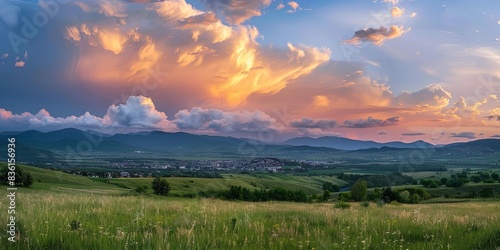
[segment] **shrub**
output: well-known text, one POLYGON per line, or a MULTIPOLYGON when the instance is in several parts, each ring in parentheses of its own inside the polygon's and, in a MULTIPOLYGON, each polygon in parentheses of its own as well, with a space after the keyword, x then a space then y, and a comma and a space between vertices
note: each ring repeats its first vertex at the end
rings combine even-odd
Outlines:
POLYGON ((171 189, 169 184, 166 180, 159 177, 156 177, 152 182, 152 186, 153 192, 154 194, 158 195, 167 196, 171 189))
POLYGON ((337 203, 336 203, 334 207, 337 209, 349 209, 351 206, 352 205, 346 202, 341 201, 337 203))
POLYGON ((325 202, 329 200, 331 195, 331 192, 327 190, 325 190, 323 194, 322 201, 326 201, 325 202))
POLYGON ((419 203, 421 198, 420 195, 419 195, 415 193, 416 194, 412 194, 410 197, 410 203, 414 204, 419 203))
POLYGON ((499 181, 500 179, 500 175, 497 173, 492 173, 491 176, 492 179, 496 181, 499 181))
POLYGON ((481 189, 479 194, 481 198, 492 198, 496 195, 495 194, 493 187, 486 187, 481 189))
POLYGON ((406 190, 399 192, 399 194, 401 202, 406 203, 410 202, 410 192, 406 190))
POLYGON ((366 201, 361 202, 361 206, 366 208, 369 207, 370 203, 371 202, 364 200, 366 201))

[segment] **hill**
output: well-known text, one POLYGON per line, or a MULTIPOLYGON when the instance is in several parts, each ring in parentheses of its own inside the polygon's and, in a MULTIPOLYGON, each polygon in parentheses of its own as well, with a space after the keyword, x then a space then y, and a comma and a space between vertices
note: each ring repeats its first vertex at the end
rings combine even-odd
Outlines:
POLYGON ((395 148, 430 148, 435 147, 431 144, 427 143, 423 141, 416 141, 411 143, 395 142, 381 143, 370 141, 355 140, 347 138, 332 136, 325 136, 317 138, 305 137, 299 137, 293 138, 282 143, 286 145, 304 146, 319 147, 325 147, 338 149, 343 150, 356 150, 374 148, 390 147, 395 148))

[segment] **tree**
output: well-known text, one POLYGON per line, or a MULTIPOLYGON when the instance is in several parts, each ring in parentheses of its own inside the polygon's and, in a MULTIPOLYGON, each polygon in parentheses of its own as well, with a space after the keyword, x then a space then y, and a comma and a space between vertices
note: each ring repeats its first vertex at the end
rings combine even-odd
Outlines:
POLYGON ((446 185, 446 184, 448 180, 448 179, 444 177, 440 179, 440 184, 442 185, 446 185))
POLYGON ((328 201, 330 199, 331 193, 329 190, 325 190, 323 194, 322 200, 324 201, 328 201))
POLYGON ((324 185, 322 186, 324 191, 334 192, 338 192, 340 189, 340 187, 339 186, 334 184, 330 182, 326 182, 322 184, 324 185))
MULTIPOLYGON (((15 177, 15 185, 17 186, 21 186, 28 187, 32 185, 34 181, 34 179, 30 173, 24 170, 18 166, 14 169, 15 177)), ((10 170, 9 171, 8 166, 6 166, 0 170, 0 178, 2 178, 1 182, 5 184, 9 185, 9 183, 8 179, 10 170)))
POLYGON ((399 192, 399 194, 401 202, 406 203, 410 202, 410 192, 406 190, 399 192))
POLYGON ((500 175, 497 173, 492 173, 491 176, 491 178, 495 180, 495 181, 499 181, 500 177, 500 175))
POLYGON ((351 198, 355 201, 361 201, 365 199, 367 195, 367 185, 366 180, 357 180, 353 185, 350 192, 351 196, 351 198))
POLYGON ((166 180, 159 177, 157 177, 152 181, 152 185, 153 193, 157 195, 165 196, 169 193, 171 189, 169 184, 166 180))
POLYGON ((419 195, 415 193, 414 195, 413 193, 410 197, 410 203, 415 204, 419 202, 421 198, 420 199, 420 195, 419 195))

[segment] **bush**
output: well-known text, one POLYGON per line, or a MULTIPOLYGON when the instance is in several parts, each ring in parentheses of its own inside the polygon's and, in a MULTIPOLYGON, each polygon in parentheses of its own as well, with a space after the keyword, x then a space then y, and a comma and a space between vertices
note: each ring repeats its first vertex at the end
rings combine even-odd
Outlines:
POLYGON ((492 198, 496 195, 495 194, 493 187, 486 187, 481 189, 479 194, 481 198, 492 198))
POLYGON ((410 202, 410 192, 406 190, 399 192, 399 194, 401 202, 406 203, 410 202))
POLYGON ((419 203, 421 198, 420 195, 419 195, 415 193, 411 195, 410 198, 410 203, 415 204, 419 203))
POLYGON ((341 201, 337 203, 336 203, 334 207, 334 208, 339 209, 349 209, 351 206, 352 205, 346 202, 341 201))
POLYGON ((497 173, 492 173, 491 176, 492 179, 496 181, 499 181, 500 179, 500 175, 497 173))
POLYGON ((157 177, 152 181, 152 185, 153 193, 157 195, 165 196, 169 193, 171 189, 169 184, 166 180, 159 177, 157 177))
POLYGON ((341 189, 340 188, 339 186, 334 184, 330 182, 325 182, 322 187, 323 187, 324 192, 325 191, 333 192, 337 192, 341 189))
POLYGON ((329 200, 331 196, 331 192, 327 190, 325 190, 323 194, 322 201, 326 201, 325 202, 329 200))
POLYGON ((366 201, 361 202, 361 206, 366 208, 369 207, 370 203, 371 202, 364 200, 366 201))

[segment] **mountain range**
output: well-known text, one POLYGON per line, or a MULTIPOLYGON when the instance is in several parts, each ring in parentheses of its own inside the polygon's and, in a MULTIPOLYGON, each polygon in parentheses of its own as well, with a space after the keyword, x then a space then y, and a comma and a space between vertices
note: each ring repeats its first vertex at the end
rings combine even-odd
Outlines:
MULTIPOLYGON (((46 159, 56 156, 58 152, 71 150, 78 152, 87 151, 107 153, 129 153, 133 152, 182 153, 213 152, 237 153, 246 147, 265 144, 247 139, 219 136, 198 135, 181 132, 172 133, 160 131, 110 135, 102 134, 92 131, 84 131, 70 128, 45 133, 33 130, 18 132, 0 132, 0 147, 6 148, 7 138, 12 137, 16 138, 19 154, 27 159, 33 156, 46 159)), ((333 136, 326 136, 317 138, 305 137, 297 137, 279 143, 265 145, 266 149, 262 154, 299 154, 303 152, 312 152, 319 153, 347 151, 378 152, 385 152, 391 149, 397 150, 410 149, 431 149, 448 154, 455 152, 500 152, 500 139, 485 139, 467 142, 455 143, 438 147, 423 141, 418 141, 407 143, 397 141, 393 142, 381 143, 373 141, 365 141, 333 136)))

